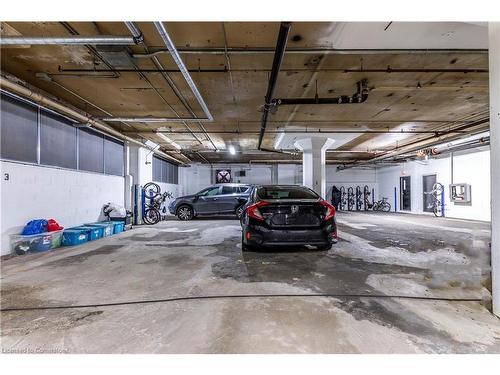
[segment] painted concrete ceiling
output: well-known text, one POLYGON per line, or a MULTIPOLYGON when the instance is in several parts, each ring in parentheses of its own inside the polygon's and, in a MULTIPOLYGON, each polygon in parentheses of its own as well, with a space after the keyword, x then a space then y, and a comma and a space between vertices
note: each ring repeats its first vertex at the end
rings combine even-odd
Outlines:
MULTIPOLYGON (((275 98, 330 97, 355 94, 357 81, 368 80, 369 96, 362 104, 280 106, 270 115, 263 143, 264 148, 273 149, 282 132, 352 132, 350 138, 327 157, 332 161, 362 160, 429 136, 420 132, 442 130, 488 117, 487 27, 473 23, 297 23, 292 25, 285 56, 275 92, 275 98), (318 50, 333 49, 377 49, 386 51, 363 51, 336 53, 318 50), (421 51, 391 52, 386 49, 417 49, 421 51), (387 134, 373 133, 387 130, 402 132, 387 134), (438 53, 424 49, 445 49, 438 53)), ((213 123, 203 123, 204 129, 195 121, 184 123, 109 123, 116 129, 138 139, 148 139, 161 145, 164 152, 183 153, 189 160, 205 162, 243 162, 263 160, 299 160, 301 155, 261 152, 257 148, 263 106, 280 23, 165 22, 166 27, 215 119, 213 123), (155 133, 158 129, 183 149, 179 149, 155 133), (226 152, 228 145, 234 145, 239 152, 234 156, 226 152), (217 53, 208 53, 205 49, 216 49, 217 53)), ((151 52, 166 50, 152 23, 139 21, 137 25, 144 35, 145 44, 125 47, 36 45, 30 46, 2 47, 1 69, 97 117, 119 116, 193 117, 149 57, 139 56, 151 52)), ((7 22, 2 25, 2 35, 44 36, 93 35, 130 35, 124 24, 115 22, 7 22)), ((195 114, 202 117, 203 113, 168 52, 156 56, 195 114)))

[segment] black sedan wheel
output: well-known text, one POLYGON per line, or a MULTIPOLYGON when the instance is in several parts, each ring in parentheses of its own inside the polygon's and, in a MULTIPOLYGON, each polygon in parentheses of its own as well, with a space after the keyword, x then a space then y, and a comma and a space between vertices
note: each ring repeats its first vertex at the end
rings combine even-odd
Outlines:
POLYGON ((238 207, 235 212, 238 218, 242 218, 241 217, 244 211, 244 206, 242 205, 238 207))
POLYGON ((194 216, 194 214, 193 210, 190 206, 184 205, 182 206, 180 206, 177 211, 177 217, 181 220, 191 220, 194 216))

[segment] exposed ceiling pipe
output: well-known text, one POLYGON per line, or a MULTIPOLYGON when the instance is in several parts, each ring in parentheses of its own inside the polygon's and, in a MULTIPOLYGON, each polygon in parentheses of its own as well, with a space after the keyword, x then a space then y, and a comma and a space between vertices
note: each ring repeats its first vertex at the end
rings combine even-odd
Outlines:
POLYGON ((2 36, 0 39, 0 46, 25 45, 133 45, 139 43, 133 37, 121 36, 106 36, 102 35, 98 36, 89 36, 73 35, 75 36, 53 37, 36 37, 14 36, 2 36))
POLYGON ((347 164, 338 167, 341 169, 346 169, 362 165, 371 164, 383 160, 394 158, 402 154, 418 150, 419 149, 433 146, 441 143, 447 140, 453 140, 465 136, 462 134, 457 134, 453 131, 464 130, 468 130, 469 134, 473 134, 487 130, 489 121, 489 118, 485 118, 472 123, 473 124, 464 125, 452 130, 442 132, 441 135, 427 138, 421 140, 415 141, 403 146, 394 148, 383 155, 364 161, 347 164))
POLYGON ((469 69, 465 68, 456 68, 458 69, 447 68, 392 68, 389 66, 385 69, 363 69, 365 68, 357 69, 343 69, 342 71, 345 73, 465 73, 487 73, 490 71, 487 69, 477 69, 473 68, 469 69))
POLYGON ((368 93, 367 80, 363 79, 357 83, 357 92, 351 96, 344 96, 329 98, 321 98, 317 95, 313 98, 287 98, 273 99, 272 101, 276 106, 285 105, 301 105, 308 104, 306 105, 319 104, 353 104, 362 103, 366 101, 368 97, 368 93))
POLYGON ((172 123, 193 122, 200 122, 198 121, 207 122, 211 122, 214 120, 196 118, 174 117, 176 118, 166 117, 104 117, 99 119, 108 122, 132 122, 155 123, 163 123, 168 122, 172 123))
MULTIPOLYGON (((199 123, 204 122, 213 122, 213 117, 209 110, 198 89, 191 77, 172 41, 162 22, 153 22, 157 30, 187 83, 191 89, 206 117, 202 118, 194 117, 196 118, 166 117, 123 117, 101 118, 102 121, 111 122, 139 122, 148 123, 171 122, 186 122, 190 121, 199 123)), ((134 32, 138 32, 137 28, 129 24, 127 27, 134 32)))
MULTIPOLYGON (((151 59, 158 70, 169 86, 173 91, 177 97, 192 116, 196 118, 197 116, 174 82, 170 77, 168 73, 160 61, 156 56, 152 56, 151 59)), ((138 27, 132 22, 126 22, 126 25, 130 32, 136 37, 141 36, 142 40, 142 44, 145 51, 149 54, 149 49, 144 42, 142 37, 142 33, 138 27)), ((203 133, 208 140, 216 151, 218 149, 211 137, 206 130, 202 122, 201 121, 197 121, 198 126, 202 129, 203 133)), ((201 140, 193 133, 193 135, 200 144, 202 144, 201 140)), ((191 131, 189 126, 185 121, 184 124, 186 128, 191 131)), ((173 109, 174 113, 179 117, 181 116, 173 109)))
MULTIPOLYGON (((160 98, 166 103, 169 108, 177 117, 181 117, 179 113, 170 105, 164 97, 157 89, 149 79, 142 73, 134 61, 134 71, 138 73, 141 78, 144 78, 155 91, 160 98)), ((135 38, 140 41, 145 51, 149 51, 147 46, 144 43, 144 38, 142 33, 138 27, 132 22, 127 21, 125 24, 128 29, 135 38)), ((167 83, 172 89, 179 99, 182 101, 183 97, 177 89, 175 85, 171 80, 167 73, 161 73, 162 77, 166 80, 167 83)), ((194 138, 199 144, 204 144, 197 135, 193 133, 189 125, 185 122, 183 122, 184 125, 194 138)), ((157 58, 152 58, 153 62, 157 68, 163 69, 163 67, 157 58)))
POLYGON ((291 24, 290 22, 281 22, 280 28, 277 40, 273 61, 272 68, 269 79, 261 121, 261 128, 257 147, 260 151, 266 128, 268 116, 272 106, 272 101, 279 73, 285 53, 288 36, 290 30, 291 24))
MULTIPOLYGON (((313 48, 288 48, 285 54, 335 54, 344 55, 373 54, 488 54, 488 49, 339 49, 327 47, 317 47, 313 48)), ((226 47, 199 48, 193 47, 178 47, 178 52, 182 54, 209 54, 224 55, 225 53, 234 54, 250 55, 255 54, 270 54, 275 52, 274 48, 262 47, 226 47)), ((134 58, 148 58, 170 52, 167 50, 161 49, 148 54, 134 54, 134 58)))
MULTIPOLYGON (((468 131, 464 130, 444 130, 440 131, 436 130, 363 130, 356 130, 320 129, 305 129, 303 130, 266 130, 266 133, 271 134, 327 134, 331 133, 340 134, 432 134, 438 136, 445 133, 468 134, 468 131)), ((158 129, 147 131, 126 131, 127 133, 142 134, 164 133, 167 134, 190 134, 191 132, 182 130, 176 131, 178 130, 162 129, 158 129)), ((237 135, 252 134, 260 134, 260 131, 232 130, 228 131, 223 130, 219 131, 210 131, 214 134, 233 134, 237 135)), ((200 131, 193 131, 193 133, 203 133, 200 131)))
MULTIPOLYGON (((394 69, 389 71, 385 69, 353 69, 331 68, 322 68, 318 69, 301 67, 299 68, 288 68, 279 70, 282 72, 307 72, 311 71, 318 72, 331 72, 354 73, 418 73, 422 72, 429 73, 488 73, 489 69, 471 68, 461 68, 457 69, 435 68, 423 69, 419 68, 399 69, 394 69)), ((218 69, 212 68, 192 68, 187 70, 192 73, 230 73, 234 72, 243 73, 270 72, 270 69, 264 68, 238 68, 234 69, 227 66, 218 69)), ((60 75, 75 76, 99 76, 109 72, 109 70, 101 69, 85 69, 59 68, 60 75)), ((142 69, 118 68, 113 71, 120 72, 132 72, 139 71, 145 73, 179 73, 179 69, 156 69, 146 68, 142 69)))
POLYGON ((208 108, 192 78, 182 60, 165 27, 162 22, 153 22, 157 30, 170 53, 173 59, 179 68, 185 80, 191 89, 198 102, 204 113, 208 121, 213 121, 213 117, 208 108))
MULTIPOLYGON (((8 91, 26 98, 34 102, 64 114, 72 118, 81 123, 87 123, 96 128, 120 139, 151 149, 138 140, 127 136, 107 125, 86 114, 84 114, 75 109, 70 108, 69 106, 61 102, 52 99, 14 81, 14 79, 3 72, 0 78, 0 87, 8 91)), ((155 150, 154 152, 179 164, 185 164, 185 163, 160 151, 155 150)))

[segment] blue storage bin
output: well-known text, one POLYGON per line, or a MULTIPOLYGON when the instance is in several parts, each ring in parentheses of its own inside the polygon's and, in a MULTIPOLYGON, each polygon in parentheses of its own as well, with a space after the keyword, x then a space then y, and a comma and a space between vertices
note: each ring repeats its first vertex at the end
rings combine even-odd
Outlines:
POLYGON ((70 229, 81 230, 86 232, 88 237, 88 241, 91 241, 96 240, 102 237, 103 229, 103 228, 94 227, 90 226, 77 226, 79 227, 68 228, 70 229))
POLYGON ((124 231, 125 222, 114 222, 114 234, 120 233, 124 231))
POLYGON ((113 225, 113 234, 115 234, 120 233, 124 231, 124 227, 125 223, 124 221, 107 221, 101 223, 106 224, 113 225))
POLYGON ((63 236, 62 245, 65 246, 73 246, 82 244, 87 242, 88 240, 88 235, 86 231, 85 230, 77 229, 67 229, 63 231, 63 236))
POLYGON ((106 222, 98 222, 94 223, 89 223, 84 225, 86 226, 93 227, 102 228, 102 237, 106 237, 112 235, 114 231, 114 225, 106 222))

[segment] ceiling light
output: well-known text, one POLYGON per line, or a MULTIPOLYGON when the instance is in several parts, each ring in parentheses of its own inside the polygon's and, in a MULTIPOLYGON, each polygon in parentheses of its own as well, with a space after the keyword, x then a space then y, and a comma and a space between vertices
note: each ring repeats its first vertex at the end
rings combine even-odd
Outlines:
POLYGON ((147 140, 143 143, 148 147, 154 149, 158 148, 159 146, 158 144, 150 140, 147 140))
POLYGON ((228 148, 228 150, 231 155, 235 155, 236 154, 236 150, 234 146, 232 145, 231 144, 228 148))
POLYGON ((162 133, 156 133, 157 136, 161 138, 174 147, 179 150, 183 149, 182 148, 180 145, 164 134, 162 133))

